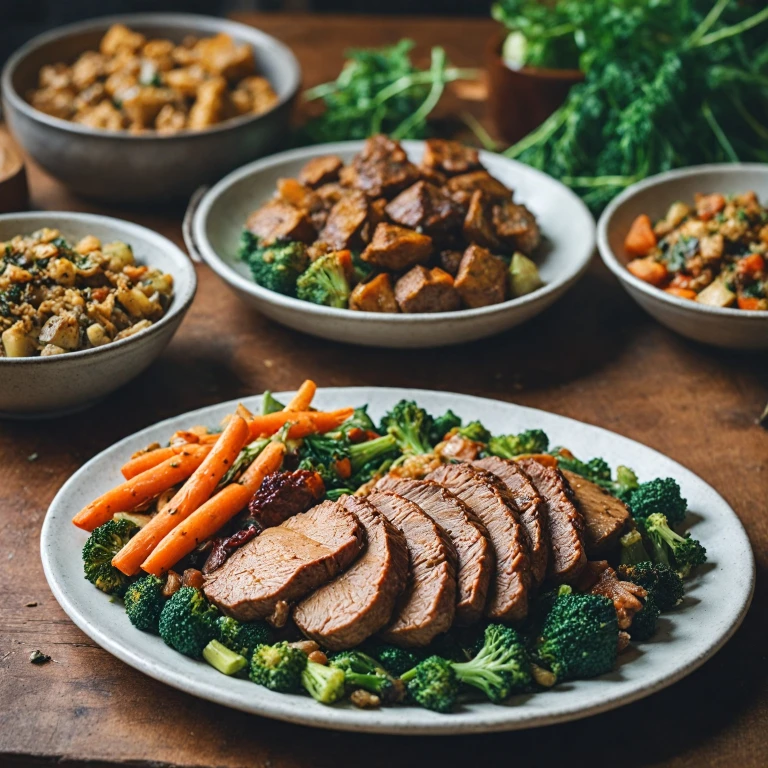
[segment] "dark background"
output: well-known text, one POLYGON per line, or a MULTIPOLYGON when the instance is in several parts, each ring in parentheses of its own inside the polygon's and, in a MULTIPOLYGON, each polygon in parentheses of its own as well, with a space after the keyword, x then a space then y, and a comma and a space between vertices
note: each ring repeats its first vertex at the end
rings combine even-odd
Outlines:
POLYGON ((42 31, 66 23, 108 14, 150 11, 172 11, 224 15, 230 12, 255 10, 272 11, 306 11, 322 13, 377 13, 402 14, 488 15, 492 0, 0 0, 0 63, 25 41, 42 31))

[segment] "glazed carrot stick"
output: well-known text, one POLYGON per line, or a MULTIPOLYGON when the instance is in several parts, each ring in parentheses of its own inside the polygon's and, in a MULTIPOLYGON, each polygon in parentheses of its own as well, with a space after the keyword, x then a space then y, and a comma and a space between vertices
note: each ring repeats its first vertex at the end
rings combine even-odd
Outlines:
POLYGON ((300 387, 289 403, 285 406, 284 411, 308 411, 316 391, 317 387, 314 381, 307 379, 300 387))
POLYGON ((249 424, 251 439, 275 434, 289 421, 295 423, 312 422, 314 432, 326 432, 337 427, 353 414, 354 408, 346 408, 330 412, 312 411, 295 412, 281 411, 255 417, 249 424))
POLYGON ((142 563, 161 539, 205 502, 209 499, 221 479, 235 460, 248 439, 249 433, 246 421, 237 415, 232 418, 216 443, 197 469, 167 505, 128 542, 111 561, 114 566, 127 575, 133 575, 138 572, 142 563))
POLYGON ((157 449, 143 453, 129 460, 121 469, 123 476, 128 480, 160 464, 168 459, 180 454, 192 447, 196 447, 203 457, 210 452, 211 446, 209 445, 199 446, 193 443, 184 443, 157 449))
POLYGON ((73 518, 73 523, 84 530, 91 531, 109 520, 117 512, 131 512, 170 488, 188 478, 199 469, 205 458, 206 453, 196 446, 190 446, 185 450, 167 459, 156 466, 140 474, 112 489, 88 505, 73 518))
POLYGON ((229 484, 200 507, 165 536, 157 545, 141 566, 144 571, 159 576, 165 573, 190 552, 201 542, 209 538, 244 507, 259 488, 265 476, 279 468, 282 462, 285 449, 283 444, 278 442, 270 442, 248 468, 238 482, 229 484))

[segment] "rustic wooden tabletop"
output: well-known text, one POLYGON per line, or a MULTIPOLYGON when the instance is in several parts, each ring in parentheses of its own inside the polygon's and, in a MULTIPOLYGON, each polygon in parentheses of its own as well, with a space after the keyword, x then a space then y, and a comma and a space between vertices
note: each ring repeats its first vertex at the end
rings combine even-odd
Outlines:
MULTIPOLYGON (((199 293, 184 325, 160 359, 137 380, 82 414, 46 422, 0 422, 0 692, 0 765, 8 768, 54 763, 67 766, 135 765, 240 768, 334 768, 441 765, 447 768, 476 764, 481 755, 488 764, 668 766, 765 766, 768 749, 768 657, 765 639, 768 555, 768 433, 755 423, 768 397, 768 360, 765 355, 728 353, 693 344, 662 328, 635 306, 598 261, 566 297, 533 322, 496 338, 466 346, 432 351, 393 351, 352 348, 289 331, 246 309, 206 267, 198 267, 199 293), (603 426, 659 449, 698 473, 728 500, 747 527, 757 559, 758 583, 753 606, 740 631, 712 661, 672 688, 619 710, 582 721, 527 732, 456 738, 395 738, 325 732, 262 719, 195 699, 143 676, 94 645, 62 612, 45 583, 38 552, 39 530, 48 505, 66 478, 88 459, 117 440, 160 419, 216 402, 269 390, 291 389, 309 375, 322 386, 377 385, 444 389, 518 402, 603 426), (29 663, 29 653, 37 648, 52 656, 53 662, 40 667, 29 663)), ((443 44, 456 65, 482 65, 482 51, 494 27, 487 21, 251 15, 244 19, 289 43, 301 61, 308 86, 335 76, 345 47, 389 43, 406 34, 416 39, 423 54, 431 44, 443 44)), ((32 205, 41 209, 95 210, 138 221, 181 243, 181 210, 110 211, 75 198, 30 164, 32 205)))

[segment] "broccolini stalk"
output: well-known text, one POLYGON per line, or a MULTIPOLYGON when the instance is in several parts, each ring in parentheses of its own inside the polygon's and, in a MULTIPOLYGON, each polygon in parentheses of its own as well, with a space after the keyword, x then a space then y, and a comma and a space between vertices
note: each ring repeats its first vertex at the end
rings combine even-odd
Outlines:
POLYGON ((209 642, 202 651, 203 659, 216 669, 223 674, 231 676, 245 668, 248 663, 245 657, 232 651, 215 639, 209 642))

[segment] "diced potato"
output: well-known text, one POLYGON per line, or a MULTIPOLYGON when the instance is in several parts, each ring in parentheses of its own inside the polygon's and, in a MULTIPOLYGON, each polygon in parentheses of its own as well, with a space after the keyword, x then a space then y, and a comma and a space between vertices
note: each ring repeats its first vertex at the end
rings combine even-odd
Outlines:
POLYGON ((100 45, 100 49, 101 53, 107 56, 113 56, 120 51, 126 51, 135 52, 144 46, 146 39, 141 33, 134 32, 124 25, 120 24, 114 24, 106 33, 102 39, 100 45))
POLYGON ((101 241, 93 235, 88 235, 80 240, 75 246, 74 250, 81 255, 86 255, 101 248, 101 241))
POLYGON ((79 325, 75 316, 68 313, 64 313, 52 317, 44 324, 39 336, 39 340, 44 343, 53 344, 69 351, 77 349, 79 345, 79 325))
POLYGON ((49 272, 51 276, 59 285, 66 286, 73 286, 76 282, 77 272, 75 265, 68 258, 57 258, 50 263, 49 268, 49 272))
POLYGON ((26 334, 22 323, 16 323, 2 333, 2 340, 5 356, 14 358, 31 356, 34 352, 34 342, 26 334))
POLYGON ((105 244, 102 249, 103 254, 109 258, 108 268, 110 271, 119 272, 126 266, 134 264, 134 256, 130 245, 117 241, 105 244))
POLYGON ((56 345, 52 344, 47 344, 41 351, 41 356, 53 356, 65 353, 66 350, 56 345))
POLYGON ((511 295, 515 298, 532 292, 543 286, 543 282, 541 278, 537 267, 533 261, 521 253, 516 252, 512 257, 509 269, 509 279, 511 295))
POLYGON ((152 270, 145 276, 144 281, 151 289, 149 296, 154 292, 166 295, 171 295, 173 288, 173 277, 169 274, 163 273, 159 270, 152 270))
POLYGON ((117 300, 127 311, 133 317, 139 318, 148 316, 157 311, 158 306, 147 297, 142 291, 137 288, 132 288, 127 290, 123 289, 117 291, 116 296, 117 300))
POLYGON ((731 291, 727 287, 722 280, 716 279, 698 294, 696 301, 710 306, 723 307, 728 307, 733 306, 736 301, 736 295, 731 291))
POLYGON ((91 345, 95 347, 100 346, 110 341, 105 332, 105 329, 99 323, 95 323, 87 327, 86 334, 91 345))

